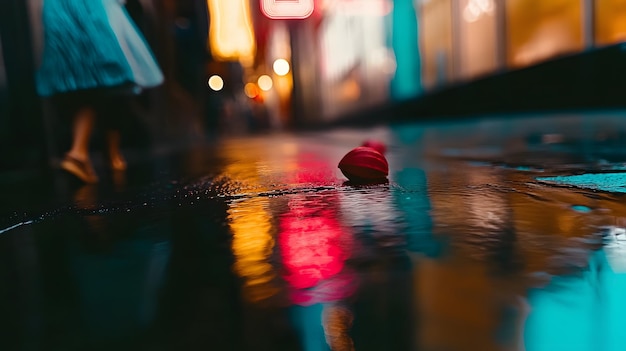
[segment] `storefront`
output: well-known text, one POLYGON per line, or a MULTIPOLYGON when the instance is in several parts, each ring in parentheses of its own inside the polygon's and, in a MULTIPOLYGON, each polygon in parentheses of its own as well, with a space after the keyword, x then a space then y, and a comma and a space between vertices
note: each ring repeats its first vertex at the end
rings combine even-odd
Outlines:
POLYGON ((502 71, 513 70, 533 65, 552 59, 581 52, 585 50, 618 43, 626 39, 626 0, 582 0, 578 1, 562 0, 547 1, 525 0, 417 0, 419 4, 420 51, 423 63, 422 82, 426 91, 472 80, 502 71))

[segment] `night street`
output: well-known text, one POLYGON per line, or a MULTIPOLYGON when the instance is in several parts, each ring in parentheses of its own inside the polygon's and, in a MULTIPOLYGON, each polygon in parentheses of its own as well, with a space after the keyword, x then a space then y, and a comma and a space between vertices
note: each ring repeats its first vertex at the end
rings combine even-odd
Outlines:
POLYGON ((4 180, 2 192, 13 201, 3 201, 0 234, 0 280, 13 283, 0 285, 0 350, 519 350, 620 350, 626 341, 619 322, 624 310, 625 264, 623 256, 626 214, 624 182, 619 183, 626 165, 626 113, 620 110, 496 116, 302 132, 221 137, 151 154, 130 154, 127 174, 105 174, 98 185, 83 185, 59 170, 45 180, 4 180), (369 139, 381 140, 387 147, 389 181, 366 185, 350 184, 336 166, 345 153, 369 139))

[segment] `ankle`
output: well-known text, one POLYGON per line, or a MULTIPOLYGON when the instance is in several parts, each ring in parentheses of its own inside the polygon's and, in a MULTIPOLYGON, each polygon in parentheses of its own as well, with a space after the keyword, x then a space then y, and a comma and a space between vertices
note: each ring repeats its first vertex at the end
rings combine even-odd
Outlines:
POLYGON ((89 162, 90 160, 90 158, 89 153, 74 150, 70 150, 65 154, 77 160, 84 162, 89 162))

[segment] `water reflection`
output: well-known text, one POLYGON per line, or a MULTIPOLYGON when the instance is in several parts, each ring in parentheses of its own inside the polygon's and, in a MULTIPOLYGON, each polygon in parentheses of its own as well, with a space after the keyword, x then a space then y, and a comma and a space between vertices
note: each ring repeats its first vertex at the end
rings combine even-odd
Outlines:
POLYGON ((6 258, 3 267, 19 267, 14 273, 3 272, 0 278, 4 281, 3 290, 9 295, 3 295, 1 306, 3 322, 18 321, 13 334, 2 338, 3 349, 14 349, 55 350, 105 349, 125 345, 135 345, 142 340, 157 320, 158 297, 165 279, 171 248, 163 236, 163 222, 153 222, 152 226, 134 227, 135 223, 128 214, 111 215, 94 220, 98 215, 92 214, 88 216, 68 215, 55 221, 38 223, 21 228, 13 233, 10 240, 2 240, 3 248, 14 240, 15 248, 11 256, 2 255, 6 258), (17 302, 15 313, 5 307, 17 302))
POLYGON ((235 259, 233 270, 244 279, 243 290, 244 296, 252 302, 259 302, 267 299, 279 293, 275 282, 276 276, 275 269, 271 263, 275 243, 271 215, 269 211, 269 200, 265 198, 254 198, 233 201, 230 205, 228 212, 229 216, 229 225, 233 236, 232 243, 232 248, 235 259))
MULTIPOLYGON (((322 147, 316 150, 306 147, 295 149, 276 145, 267 158, 255 152, 229 154, 234 169, 225 168, 228 175, 239 174, 245 189, 263 192, 269 180, 301 190, 268 196, 234 199, 228 202, 228 224, 233 236, 232 247, 235 260, 233 267, 236 274, 243 279, 242 295, 260 311, 286 306, 302 350, 322 350, 381 349, 393 344, 404 350, 410 345, 410 297, 412 289, 411 262, 405 251, 408 233, 416 236, 411 241, 423 243, 428 226, 428 210, 422 206, 427 193, 413 187, 409 190, 390 184, 363 186, 340 186, 342 180, 336 178, 336 164, 340 158, 336 151, 326 152, 322 147), (406 204, 406 214, 396 208, 395 196, 406 204), (266 171, 281 174, 281 179, 261 176, 266 171), (334 182, 337 187, 321 188, 317 186, 334 182), (397 287, 401 292, 389 290, 389 286, 397 287)), ((423 181, 423 173, 409 173, 418 183, 423 181)), ((256 150, 264 150, 261 144, 256 150)))
POLYGON ((81 328, 91 343, 117 341, 131 338, 139 332, 147 330, 155 320, 159 292, 163 284, 165 270, 168 264, 171 248, 167 241, 155 240, 151 237, 142 238, 140 233, 134 233, 135 239, 116 242, 101 252, 92 252, 86 251, 74 242, 69 243, 68 251, 70 271, 76 286, 76 300, 82 323, 81 328))
POLYGON ((283 268, 283 279, 288 283, 289 299, 293 305, 290 309, 290 314, 300 336, 302 349, 307 351, 324 350, 352 350, 353 343, 349 333, 353 317, 351 310, 342 303, 356 292, 358 282, 354 271, 345 264, 352 254, 355 241, 349 227, 344 227, 337 218, 337 194, 326 194, 322 196, 316 194, 291 196, 287 204, 287 211, 280 215, 278 240, 283 268))
POLYGON ((4 348, 83 350, 114 349, 357 350, 503 350, 584 349, 615 350, 626 343, 619 332, 622 312, 626 210, 622 195, 540 183, 537 178, 584 168, 595 157, 595 139, 565 147, 581 130, 561 131, 549 122, 550 131, 526 124, 522 133, 513 121, 501 124, 482 123, 447 126, 405 126, 377 135, 388 145, 389 183, 354 187, 345 183, 336 165, 345 152, 365 139, 361 133, 327 133, 322 137, 282 137, 232 140, 187 156, 191 182, 168 182, 166 186, 122 202, 102 202, 112 197, 103 186, 76 189, 71 207, 5 231, 0 238, 0 280, 13 284, 0 284, 1 344, 4 348), (541 135, 564 135, 546 144, 541 135), (496 125, 506 136, 485 132, 496 125), (573 158, 559 158, 564 149, 573 158), (588 150, 583 159, 575 154, 588 150))
POLYGON ((549 285, 544 288, 531 290, 529 294, 530 313, 524 329, 524 345, 527 350, 552 350, 557 349, 580 350, 621 350, 626 342, 626 338, 622 332, 623 318, 626 308, 623 297, 623 292, 626 287, 626 275, 612 264, 608 258, 616 247, 590 253, 588 266, 576 274, 553 278, 549 285))
POLYGON ((323 196, 317 195, 293 195, 288 201, 288 210, 280 216, 278 240, 281 256, 281 263, 284 269, 283 278, 288 284, 291 291, 290 296, 293 303, 301 305, 308 305, 339 300, 349 297, 355 290, 354 275, 346 267, 345 261, 353 254, 354 238, 349 227, 344 227, 337 218, 337 197, 327 193, 323 196))

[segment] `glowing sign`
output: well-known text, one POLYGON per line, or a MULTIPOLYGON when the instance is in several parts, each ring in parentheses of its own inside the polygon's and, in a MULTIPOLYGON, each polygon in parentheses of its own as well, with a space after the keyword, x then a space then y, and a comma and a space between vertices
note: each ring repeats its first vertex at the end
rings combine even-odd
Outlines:
POLYGON ((243 60, 251 58, 254 54, 256 50, 256 45, 250 13, 249 3, 245 0, 207 0, 210 17, 209 40, 209 45, 212 54, 216 59, 225 61, 234 60, 243 60))
POLYGON ((264 15, 271 19, 304 19, 309 17, 313 13, 314 7, 314 0, 261 0, 261 9, 264 15))

